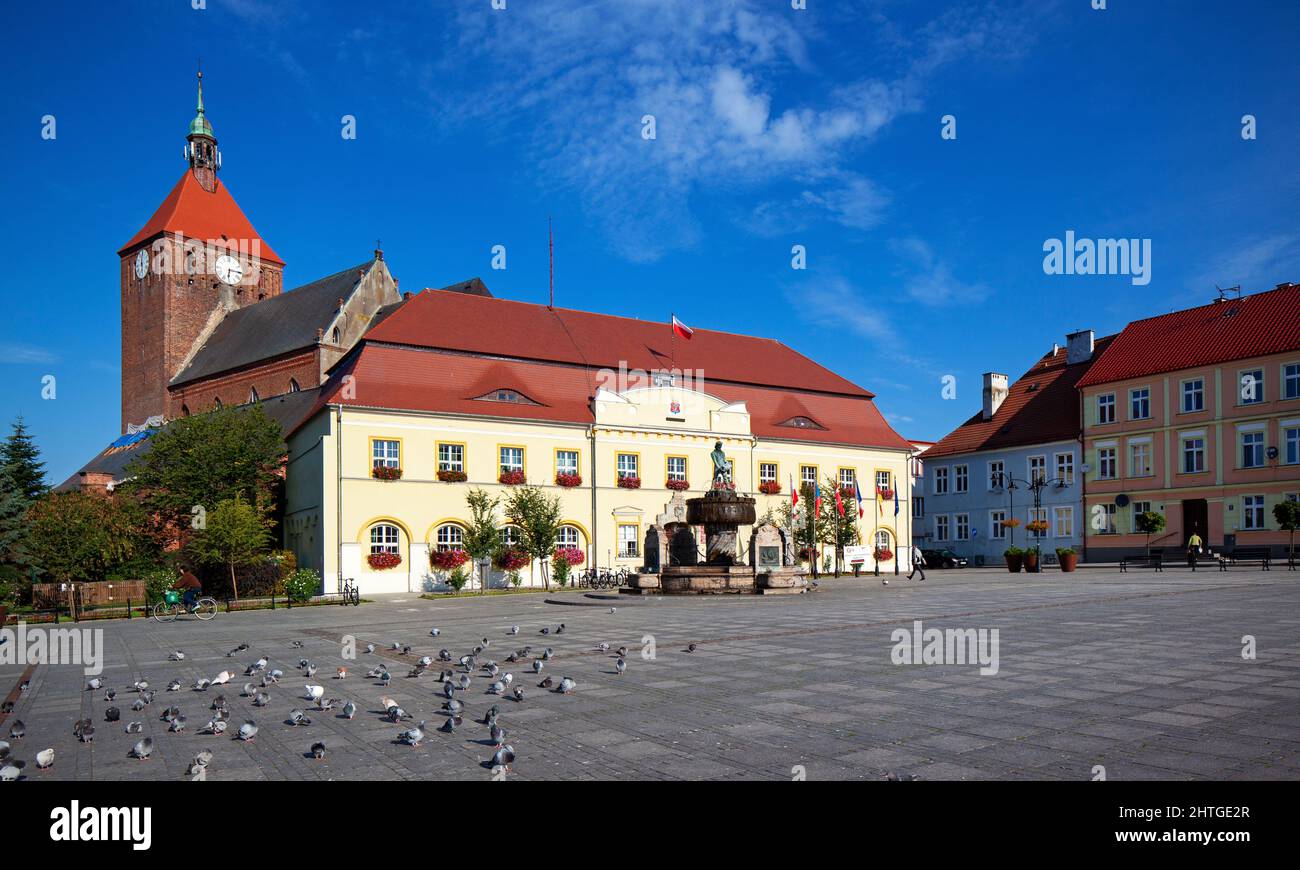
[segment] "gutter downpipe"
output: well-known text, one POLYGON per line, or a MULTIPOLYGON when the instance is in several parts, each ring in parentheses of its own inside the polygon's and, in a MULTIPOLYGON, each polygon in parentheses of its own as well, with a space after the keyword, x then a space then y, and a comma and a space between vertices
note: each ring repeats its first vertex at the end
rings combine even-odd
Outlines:
MULTIPOLYGON (((1090 520, 1087 510, 1086 493, 1086 473, 1080 468, 1080 530, 1081 546, 1080 561, 1087 562, 1087 551, 1088 531, 1090 520)), ((1082 389, 1079 392, 1079 420, 1078 441, 1080 446, 1079 457, 1079 466, 1084 465, 1086 439, 1083 432, 1085 407, 1082 389)), ((1117 465, 1120 460, 1117 456, 1117 465)))
POLYGON ((343 486, 342 457, 343 459, 342 440, 343 436, 342 409, 341 404, 335 406, 336 412, 336 430, 335 434, 336 446, 336 549, 337 591, 342 593, 343 585, 342 558, 342 508, 343 486))
MULTIPOLYGON (((588 434, 590 445, 590 475, 591 505, 590 530, 591 538, 589 542, 590 553, 588 561, 588 568, 594 568, 598 552, 597 485, 596 477, 597 473, 596 438, 595 423, 589 427, 588 434)), ((593 418, 594 416, 594 400, 593 402, 593 418)))

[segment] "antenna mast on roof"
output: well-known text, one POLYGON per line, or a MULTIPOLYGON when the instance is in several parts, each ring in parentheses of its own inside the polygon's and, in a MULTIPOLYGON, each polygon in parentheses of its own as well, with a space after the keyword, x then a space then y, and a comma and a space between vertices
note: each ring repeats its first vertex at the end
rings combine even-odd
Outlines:
POLYGON ((549 275, 549 299, 548 308, 553 310, 554 306, 554 279, 553 234, 551 217, 548 215, 548 253, 549 275))
POLYGON ((1227 297, 1226 293, 1234 293, 1236 298, 1239 300, 1242 292, 1241 285, 1237 285, 1227 288, 1221 288, 1216 284, 1216 289, 1219 295, 1216 301, 1225 301, 1227 297))

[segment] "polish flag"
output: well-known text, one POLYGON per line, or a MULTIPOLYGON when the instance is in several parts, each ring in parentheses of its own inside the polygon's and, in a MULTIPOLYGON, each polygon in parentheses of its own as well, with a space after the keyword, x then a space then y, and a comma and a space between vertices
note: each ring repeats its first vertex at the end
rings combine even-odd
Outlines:
POLYGON ((792 500, 792 507, 798 505, 799 497, 798 491, 794 485, 793 476, 791 473, 790 478, 790 485, 792 500))
POLYGON ((678 319, 674 314, 672 317, 672 327, 675 334, 685 340, 690 340, 693 335, 693 330, 678 319))
POLYGON ((835 494, 835 504, 839 515, 844 516, 845 512, 843 503, 841 497, 841 487, 836 487, 835 494))

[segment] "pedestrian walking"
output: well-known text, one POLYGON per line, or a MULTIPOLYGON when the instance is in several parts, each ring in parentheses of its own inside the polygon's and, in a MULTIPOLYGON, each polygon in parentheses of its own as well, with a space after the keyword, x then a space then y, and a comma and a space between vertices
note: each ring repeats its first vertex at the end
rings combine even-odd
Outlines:
POLYGON ((913 544, 911 550, 912 571, 908 575, 909 580, 913 579, 913 575, 919 571, 920 573, 920 580, 924 581, 925 577, 924 566, 924 559, 923 554, 919 547, 913 544))

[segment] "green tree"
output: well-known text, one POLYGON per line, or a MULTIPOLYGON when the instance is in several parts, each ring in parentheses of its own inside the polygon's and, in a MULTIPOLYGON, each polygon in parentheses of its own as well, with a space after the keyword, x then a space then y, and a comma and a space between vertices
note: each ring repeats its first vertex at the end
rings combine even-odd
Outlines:
POLYGON ((45 479, 45 465, 40 459, 40 452, 26 426, 23 418, 19 415, 12 424, 12 431, 0 445, 0 466, 9 476, 23 497, 30 503, 45 493, 48 489, 45 479))
POLYGON ((223 564, 228 567, 235 600, 239 601, 235 567, 256 563, 260 559, 270 543, 271 538, 268 523, 260 510, 240 496, 234 498, 222 500, 207 514, 205 527, 197 531, 189 545, 189 551, 200 561, 206 564, 223 564))
POLYGON ((500 536, 497 528, 496 511, 500 499, 478 488, 471 488, 465 497, 470 510, 471 518, 463 533, 463 546, 466 552, 479 567, 480 573, 480 590, 485 591, 487 570, 500 545, 500 536))
POLYGON ((840 495, 843 511, 842 516, 835 504, 835 492, 841 488, 834 477, 827 476, 818 524, 821 535, 819 540, 834 547, 835 559, 835 576, 839 575, 843 563, 844 547, 857 544, 860 539, 858 527, 856 500, 845 491, 841 490, 840 495))
POLYGON ((1146 534, 1146 551, 1148 558, 1150 554, 1150 539, 1153 534, 1157 534, 1165 528, 1166 524, 1165 517, 1161 513, 1154 511, 1146 511, 1135 516, 1135 525, 1138 531, 1146 534))
POLYGON ((1273 514, 1281 529, 1290 532, 1288 548, 1290 562, 1294 562, 1295 557, 1294 540, 1295 532, 1300 525, 1300 501, 1284 499, 1273 507, 1273 514))
POLYGON ((144 532, 145 517, 138 504, 129 498, 73 491, 48 493, 33 504, 26 513, 28 529, 26 547, 34 564, 55 582, 82 582, 102 579, 107 572, 147 551, 148 545, 144 532))
POLYGON ((265 415, 259 404, 242 408, 224 408, 174 421, 151 438, 149 448, 127 468, 128 488, 138 494, 144 506, 173 530, 200 529, 217 503, 241 498, 261 514, 269 514, 286 450, 278 423, 265 415))
POLYGON ((547 495, 541 488, 534 486, 518 486, 505 498, 504 511, 508 520, 520 530, 520 549, 532 559, 540 562, 545 588, 549 590, 549 561, 556 543, 561 522, 561 505, 559 497, 547 495))

